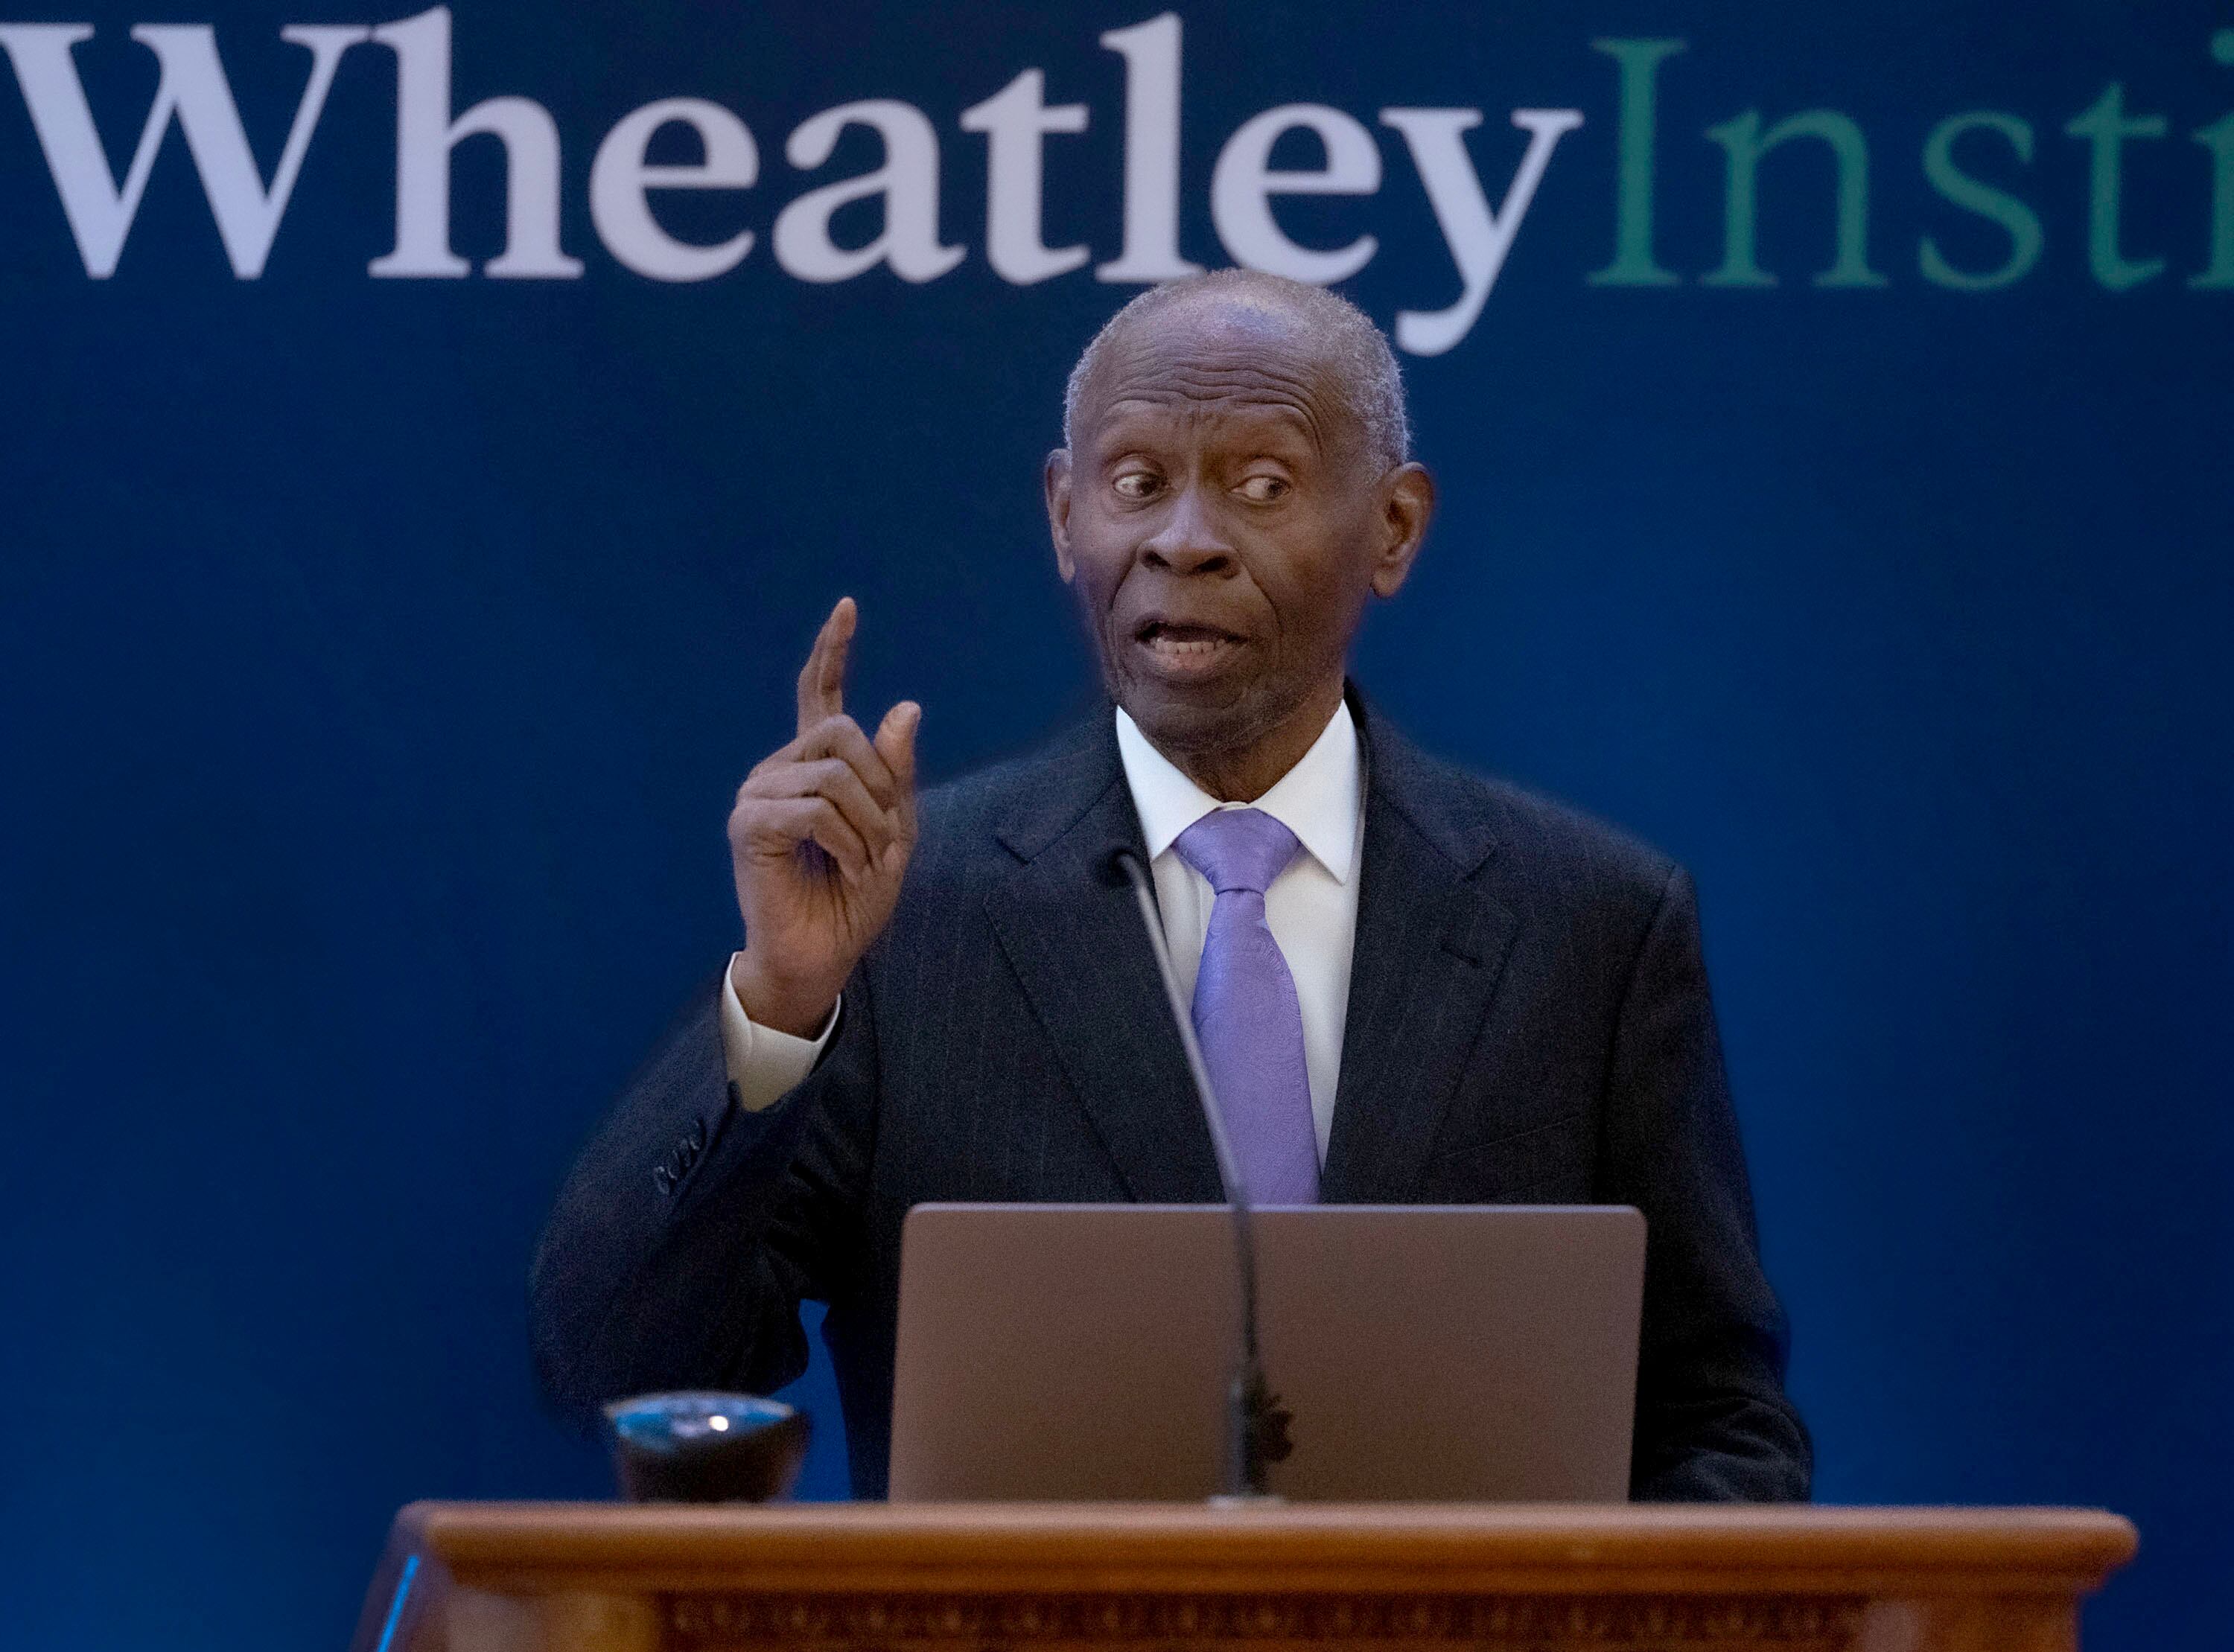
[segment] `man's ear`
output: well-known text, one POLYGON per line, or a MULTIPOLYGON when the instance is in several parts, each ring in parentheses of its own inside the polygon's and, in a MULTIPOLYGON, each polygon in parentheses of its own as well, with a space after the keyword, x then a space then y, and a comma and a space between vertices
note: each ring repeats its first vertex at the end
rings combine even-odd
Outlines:
POLYGON ((1390 472, 1382 480, 1382 540, 1376 552, 1371 578, 1372 590, 1382 598, 1392 597, 1401 589, 1420 550, 1436 502, 1436 487, 1429 473, 1418 462, 1408 462, 1390 472))
POLYGON ((1072 457, 1068 448, 1056 448, 1048 454, 1043 469, 1043 492, 1051 539, 1054 545, 1060 575, 1066 584, 1072 583, 1076 567, 1071 552, 1068 520, 1072 494, 1072 457))

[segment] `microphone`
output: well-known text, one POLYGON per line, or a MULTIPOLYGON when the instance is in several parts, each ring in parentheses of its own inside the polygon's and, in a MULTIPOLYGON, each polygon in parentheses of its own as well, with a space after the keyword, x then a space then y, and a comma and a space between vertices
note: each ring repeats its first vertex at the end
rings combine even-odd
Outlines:
POLYGON ((1269 1488, 1269 1464, 1285 1460, 1293 1450, 1290 1431, 1292 1417, 1270 1388, 1262 1363, 1257 1331, 1257 1272, 1251 1207, 1171 957, 1149 876, 1138 854, 1121 845, 1103 857, 1102 878, 1114 886, 1129 885, 1136 900, 1212 1144, 1218 1171, 1231 1216, 1241 1303, 1239 1344, 1235 1370, 1230 1383, 1224 1494, 1217 1503, 1277 1501, 1269 1488))

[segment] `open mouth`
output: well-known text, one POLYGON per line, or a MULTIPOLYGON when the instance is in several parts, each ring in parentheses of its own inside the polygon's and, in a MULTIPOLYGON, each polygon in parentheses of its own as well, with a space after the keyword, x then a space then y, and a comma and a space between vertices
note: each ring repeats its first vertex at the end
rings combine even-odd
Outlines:
POLYGON ((1201 666, 1218 659, 1242 643, 1243 638, 1220 628, 1205 624, 1155 619, 1145 623, 1136 630, 1135 638, 1158 662, 1179 669, 1201 666))

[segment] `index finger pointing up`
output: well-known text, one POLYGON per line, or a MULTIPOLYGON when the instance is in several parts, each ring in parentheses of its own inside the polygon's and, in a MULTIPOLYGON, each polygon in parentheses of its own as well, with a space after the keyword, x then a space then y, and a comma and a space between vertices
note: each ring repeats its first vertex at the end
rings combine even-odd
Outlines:
POLYGON ((857 607, 852 597, 840 597, 821 628, 798 679, 798 734, 803 736, 815 726, 843 711, 843 682, 850 644, 857 619, 857 607))

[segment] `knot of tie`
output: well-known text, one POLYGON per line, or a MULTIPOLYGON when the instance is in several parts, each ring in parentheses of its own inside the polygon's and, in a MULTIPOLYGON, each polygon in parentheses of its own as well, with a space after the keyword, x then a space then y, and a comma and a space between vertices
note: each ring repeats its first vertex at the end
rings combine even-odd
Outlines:
POLYGON ((1294 833, 1275 818, 1254 808, 1217 810, 1202 817, 1175 839, 1173 846, 1181 859, 1200 873, 1219 895, 1236 890, 1262 894, 1295 857, 1301 846, 1294 833))

